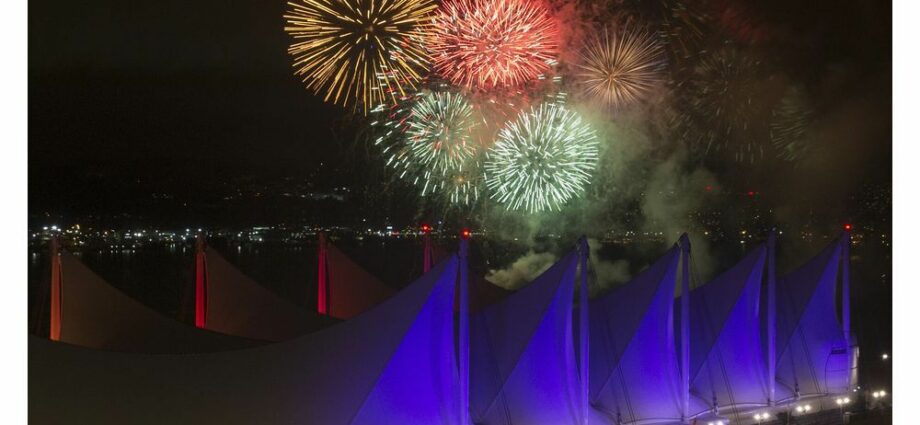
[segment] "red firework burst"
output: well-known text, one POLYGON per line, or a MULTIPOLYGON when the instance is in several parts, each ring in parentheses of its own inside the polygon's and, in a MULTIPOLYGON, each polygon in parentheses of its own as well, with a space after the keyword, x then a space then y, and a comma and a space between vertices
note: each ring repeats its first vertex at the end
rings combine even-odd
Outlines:
POLYGON ((548 70, 557 53, 559 33, 556 23, 547 10, 539 1, 527 0, 451 0, 442 6, 432 25, 428 46, 433 58, 435 70, 456 85, 484 89, 515 86, 537 77, 548 70))

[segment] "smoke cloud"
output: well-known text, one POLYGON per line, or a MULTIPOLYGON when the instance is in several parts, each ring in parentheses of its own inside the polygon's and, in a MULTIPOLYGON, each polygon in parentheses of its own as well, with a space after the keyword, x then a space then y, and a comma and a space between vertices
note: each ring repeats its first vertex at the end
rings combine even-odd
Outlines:
POLYGON ((506 269, 490 270, 485 279, 498 286, 511 290, 515 290, 526 285, 548 269, 556 262, 557 256, 547 252, 537 253, 532 250, 510 264, 506 269))

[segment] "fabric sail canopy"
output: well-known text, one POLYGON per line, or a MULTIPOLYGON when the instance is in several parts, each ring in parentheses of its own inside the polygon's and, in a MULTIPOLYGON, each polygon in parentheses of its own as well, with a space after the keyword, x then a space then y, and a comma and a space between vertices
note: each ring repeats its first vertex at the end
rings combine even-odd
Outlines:
POLYGON ((327 281, 325 285, 320 284, 318 298, 324 300, 319 303, 318 312, 340 319, 347 319, 355 316, 371 308, 394 295, 396 290, 385 284, 361 267, 331 243, 327 243, 320 249, 325 249, 325 255, 320 254, 320 260, 326 263, 320 265, 321 270, 325 265, 325 277, 327 281))
MULTIPOLYGON (((317 312, 339 319, 349 319, 371 308, 395 294, 396 290, 384 283, 367 271, 333 244, 324 235, 320 237, 321 250, 319 254, 318 299, 317 312)), ((512 292, 489 282, 480 274, 472 274, 469 283, 469 304, 471 312, 476 312, 503 299, 512 292)), ((424 235, 422 245, 423 249, 422 258, 433 263, 437 263, 448 257, 450 253, 443 245, 433 243, 430 235, 424 235)), ((455 308, 459 311, 459 298, 457 298, 455 308)))
POLYGON ((242 273, 211 247, 205 247, 199 253, 198 270, 205 270, 204 274, 199 273, 198 292, 198 300, 205 299, 203 305, 199 302, 196 307, 196 316, 201 316, 203 311, 204 323, 198 326, 214 331, 253 339, 269 341, 282 341, 327 327, 336 321, 303 308, 281 298, 242 273))
POLYGON ((479 424, 582 424, 582 416, 579 383, 573 343, 573 302, 575 275, 579 256, 576 251, 572 251, 531 283, 500 302, 472 315, 470 323, 470 403, 473 422, 479 424))
POLYGON ((70 253, 63 251, 51 261, 59 261, 59 265, 51 267, 58 276, 52 278, 52 284, 57 286, 56 291, 60 291, 56 308, 60 314, 51 324, 58 327, 57 332, 52 332, 52 338, 62 342, 102 350, 126 352, 161 353, 191 353, 227 350, 260 345, 261 342, 229 336, 190 326, 156 312, 112 286, 97 275, 70 253))
MULTIPOLYGON (((715 411, 770 405, 770 380, 764 333, 761 300, 768 250, 768 244, 763 244, 749 252, 740 262, 708 283, 690 292, 690 365, 691 393, 715 411)), ((691 416, 702 413, 690 411, 691 416)))
POLYGON ((29 395, 30 424, 85 423, 180 424, 378 424, 459 425, 462 404, 455 352, 453 301, 460 260, 453 255, 392 298, 361 315, 320 332, 271 345, 229 352, 194 355, 146 355, 102 352, 31 338, 29 344, 29 395))
POLYGON ((627 283, 590 302, 590 396, 592 405, 607 416, 610 423, 680 422, 682 415, 682 403, 679 365, 675 344, 674 294, 678 276, 678 267, 681 257, 681 249, 676 245, 662 257, 627 283))
MULTIPOLYGON (((472 313, 478 312, 500 301, 512 293, 513 291, 506 289, 495 284, 486 279, 484 271, 471 269, 469 279, 469 308, 472 313)), ((446 257, 449 251, 443 244, 434 244, 429 234, 423 242, 426 250, 431 251, 428 255, 433 261, 437 262, 446 257)), ((482 254, 477 250, 471 250, 470 255, 482 254)), ((458 297, 455 307, 459 312, 459 305, 460 301, 458 297)))
POLYGON ((848 261, 843 255, 849 242, 846 236, 832 244, 799 268, 779 279, 777 283, 777 355, 777 382, 793 396, 804 397, 846 393, 850 384, 850 368, 847 361, 848 345, 843 327, 837 318, 838 279, 842 261, 848 261))

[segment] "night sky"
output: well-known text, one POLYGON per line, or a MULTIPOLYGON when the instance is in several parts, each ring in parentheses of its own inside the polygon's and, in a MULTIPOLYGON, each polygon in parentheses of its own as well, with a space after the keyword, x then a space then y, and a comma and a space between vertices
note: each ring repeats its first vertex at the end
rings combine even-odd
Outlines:
MULTIPOLYGON (((365 177, 348 171, 383 167, 354 139, 359 120, 349 117, 341 107, 322 103, 292 75, 287 36, 283 30, 284 1, 219 0, 139 2, 92 0, 81 2, 30 2, 29 19, 29 172, 30 212, 78 210, 87 205, 117 209, 132 202, 132 188, 108 189, 104 185, 87 189, 87 176, 149 182, 142 191, 156 190, 157 181, 184 188, 192 196, 209 192, 208 182, 239 174, 311 176, 323 162, 327 185, 349 185, 365 177)), ((713 0, 706 4, 721 32, 770 59, 776 71, 809 87, 821 118, 818 124, 824 148, 820 157, 794 164, 764 163, 750 166, 728 163, 709 164, 709 169, 735 190, 755 189, 775 205, 806 199, 818 206, 838 204, 868 184, 890 184, 891 127, 890 123, 891 71, 890 4, 869 0, 803 2, 786 0, 772 2, 713 0)), ((606 2, 608 8, 653 9, 646 1, 606 2)))

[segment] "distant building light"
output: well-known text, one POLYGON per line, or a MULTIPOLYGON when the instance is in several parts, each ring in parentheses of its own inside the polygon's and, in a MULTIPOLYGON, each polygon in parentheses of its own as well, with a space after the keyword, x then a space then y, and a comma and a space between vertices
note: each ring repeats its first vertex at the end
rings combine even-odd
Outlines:
POLYGON ((887 353, 883 353, 881 357, 882 357, 882 360, 888 360, 889 356, 887 353))

